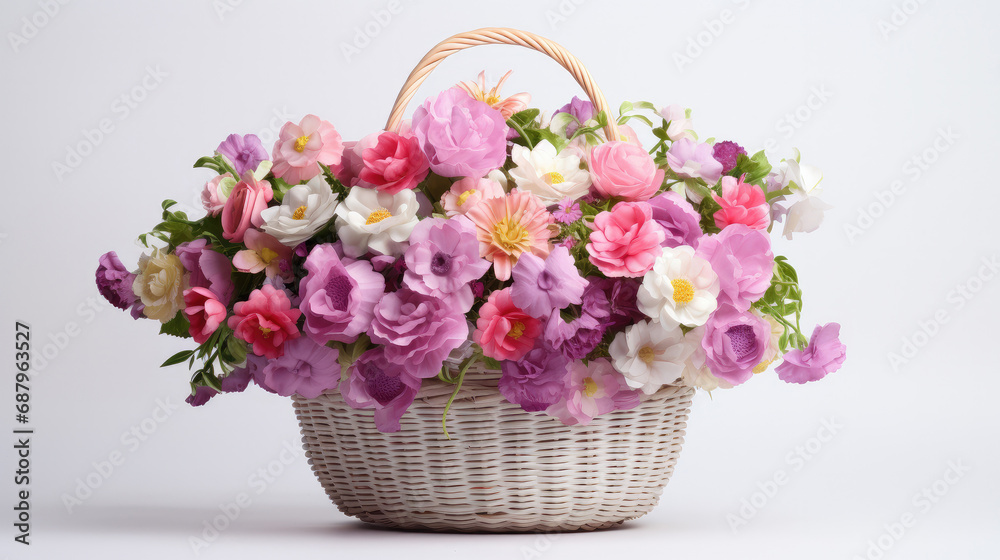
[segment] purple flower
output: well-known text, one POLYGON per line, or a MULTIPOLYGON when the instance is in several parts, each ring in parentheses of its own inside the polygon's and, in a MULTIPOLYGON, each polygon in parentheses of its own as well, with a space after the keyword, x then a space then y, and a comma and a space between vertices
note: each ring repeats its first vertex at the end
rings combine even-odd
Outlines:
POLYGON ((246 366, 245 368, 252 381, 262 389, 270 393, 276 394, 276 391, 268 386, 265 380, 264 370, 268 363, 268 359, 257 355, 251 352, 247 354, 246 366))
POLYGON ((485 102, 474 99, 461 89, 451 88, 425 101, 414 113, 412 119, 412 129, 429 161, 430 170, 443 177, 483 177, 490 171, 501 167, 507 159, 507 138, 508 127, 501 113, 485 102))
POLYGON ((471 309, 474 299, 471 283, 481 278, 491 266, 490 262, 480 257, 479 244, 474 226, 469 220, 460 216, 451 219, 431 218, 419 221, 410 234, 410 244, 404 255, 406 270, 404 276, 404 284, 414 291, 446 300, 464 313, 471 309))
POLYGON ((230 393, 243 392, 248 386, 251 380, 252 376, 248 368, 244 367, 235 369, 226 376, 220 379, 220 384, 223 392, 230 393))
POLYGON ((783 357, 783 363, 776 367, 775 371, 780 379, 786 382, 802 384, 807 382, 820 380, 828 374, 838 370, 846 359, 846 347, 839 339, 840 327, 839 323, 829 323, 821 326, 816 326, 812 334, 808 345, 804 350, 794 349, 786 353, 783 357))
POLYGON ((501 364, 502 375, 498 383, 500 393, 510 402, 521 406, 523 410, 530 412, 541 411, 558 401, 562 395, 569 362, 564 356, 537 347, 530 351, 520 361, 504 360, 501 364))
POLYGON ((189 395, 185 400, 185 402, 194 407, 202 406, 218 394, 218 391, 210 387, 201 385, 197 387, 194 393, 189 395))
POLYGON ((367 329, 372 319, 375 305, 382 296, 385 282, 381 275, 373 271, 371 263, 361 260, 340 259, 333 244, 322 244, 314 247, 303 264, 307 274, 300 283, 299 288, 301 299, 300 309, 305 317, 304 332, 315 341, 322 344, 332 341, 351 343, 367 329))
POLYGON ((719 305, 731 305, 741 311, 747 311, 752 303, 760 299, 769 287, 773 274, 774 260, 769 237, 765 232, 753 229, 741 224, 733 224, 724 228, 719 234, 703 236, 698 243, 696 255, 710 263, 713 270, 719 277, 720 289, 718 299, 719 305))
POLYGON ((133 305, 137 299, 132 289, 136 275, 128 271, 121 262, 115 252, 111 251, 99 257, 99 266, 96 272, 96 281, 99 292, 114 307, 124 310, 133 305))
POLYGON ((513 280, 511 295, 513 303, 529 315, 536 318, 543 318, 572 304, 580 304, 582 295, 588 283, 580 275, 575 265, 575 261, 566 247, 556 246, 545 259, 527 252, 522 254, 513 268, 512 274, 513 280))
POLYGON ((234 286, 231 278, 232 270, 232 264, 228 257, 208 247, 207 239, 200 238, 193 241, 181 244, 176 248, 175 253, 183 265, 190 273, 189 283, 191 288, 200 287, 210 289, 222 304, 228 305, 232 297, 234 286))
POLYGON ((438 374, 446 357, 469 338, 469 327, 463 312, 440 299, 404 288, 395 292, 385 294, 375 307, 374 314, 368 333, 373 342, 385 345, 385 355, 388 360, 408 368, 414 376, 421 378, 433 377, 438 374))
POLYGON ((316 398, 325 391, 337 387, 341 376, 341 368, 338 361, 339 351, 319 344, 307 337, 300 337, 286 342, 284 346, 284 354, 268 362, 263 371, 265 383, 278 394, 282 396, 290 396, 294 393, 306 398, 316 398))
POLYGON ((712 314, 706 325, 702 346, 706 354, 706 363, 714 376, 735 386, 747 381, 753 374, 753 368, 761 362, 768 347, 771 331, 770 324, 756 315, 748 312, 742 312, 731 306, 725 304, 712 314))
POLYGON ((633 324, 645 318, 644 314, 638 309, 638 291, 641 284, 641 280, 626 278, 609 279, 596 277, 588 277, 590 284, 583 297, 583 312, 597 319, 607 319, 605 327, 609 329, 614 329, 633 324))
POLYGON ((554 311, 546 321, 543 338, 547 350, 560 353, 570 360, 581 360, 594 350, 601 341, 607 326, 600 321, 586 314, 568 323, 561 318, 559 311, 554 311))
POLYGON ((561 200, 558 204, 557 210, 551 213, 553 217, 558 223, 568 224, 572 223, 582 218, 583 214, 578 203, 571 198, 568 197, 561 200))
POLYGON ((701 216, 681 194, 671 191, 667 191, 647 201, 652 208, 652 219, 662 226, 665 234, 664 247, 674 248, 683 245, 694 247, 703 233, 700 226, 701 216))
POLYGON ((387 359, 383 348, 377 347, 362 354, 349 369, 349 376, 340 383, 340 391, 346 402, 354 409, 374 409, 374 418, 377 429, 381 432, 396 432, 401 429, 400 419, 412 403, 422 380, 408 374, 406 366, 394 363, 387 359))
POLYGON ((706 143, 698 143, 685 137, 673 143, 667 153, 668 166, 681 178, 701 178, 709 185, 714 185, 721 178, 723 166, 713 156, 713 147, 706 143))
POLYGON ((565 131, 567 138, 572 137, 581 124, 595 117, 596 111, 593 103, 588 100, 582 100, 575 95, 571 101, 553 113, 553 117, 560 113, 567 113, 576 118, 579 123, 574 122, 570 122, 567 126, 565 131))
POLYGON ((746 150, 735 142, 729 141, 722 141, 715 144, 713 148, 713 158, 723 165, 722 173, 727 173, 736 167, 739 155, 747 155, 746 150))
POLYGON ((234 166, 237 176, 241 176, 247 171, 254 171, 261 162, 268 159, 268 152, 263 146, 261 141, 255 134, 248 134, 242 137, 236 134, 231 134, 217 147, 217 152, 222 155, 234 166))

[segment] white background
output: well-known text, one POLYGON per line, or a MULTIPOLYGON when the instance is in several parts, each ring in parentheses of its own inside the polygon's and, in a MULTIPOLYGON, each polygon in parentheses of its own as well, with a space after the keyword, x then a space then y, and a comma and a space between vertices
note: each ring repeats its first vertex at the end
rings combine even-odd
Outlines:
MULTIPOLYGON (((3 203, 0 207, 0 339, 11 341, 15 319, 31 323, 36 351, 51 355, 32 382, 32 542, 31 548, 13 543, 13 439, 1 437, 0 554, 15 558, 186 558, 194 555, 189 540, 242 491, 254 501, 200 556, 208 558, 286 558, 305 552, 337 558, 590 558, 647 556, 661 558, 988 558, 997 554, 999 517, 997 321, 1000 281, 980 274, 982 259, 998 258, 996 179, 1000 53, 995 27, 1000 11, 995 2, 625 1, 404 2, 383 26, 385 2, 243 2, 219 15, 219 2, 70 2, 46 18, 40 1, 4 2, 1 8, 3 203), (286 444, 298 450, 297 427, 289 400, 251 390, 195 410, 184 406, 187 372, 156 367, 186 343, 155 336, 158 324, 134 321, 114 309, 86 310, 98 297, 93 277, 99 255, 114 248, 130 268, 141 252, 132 239, 155 223, 164 197, 192 206, 209 172, 189 167, 231 132, 273 134, 283 121, 316 112, 351 140, 381 128, 406 74, 428 48, 453 33, 490 25, 524 28, 560 41, 585 62, 615 108, 624 99, 691 106, 700 136, 736 140, 753 151, 770 142, 773 162, 801 147, 804 162, 823 168, 825 199, 835 206, 821 230, 776 245, 797 266, 807 299, 803 326, 839 320, 849 355, 844 368, 820 383, 792 387, 764 374, 735 390, 695 398, 684 453, 656 511, 617 530, 591 534, 486 536, 420 534, 373 530, 336 512, 298 452, 285 466, 279 461, 286 444), (68 509, 63 502, 116 451, 124 460, 81 504, 68 509), (67 174, 54 171, 104 118, 114 127, 67 174), (281 472, 260 495, 248 477, 270 464, 281 472), (156 431, 136 446, 121 435, 144 422, 156 431), (158 424, 150 418, 163 401, 183 405, 158 424), (138 90, 149 67, 166 73, 153 89, 138 90), (910 512, 913 526, 893 537, 886 530, 910 512), (839 426, 825 444, 814 439, 825 421, 839 426), (768 498, 761 489, 782 472, 788 479, 768 498), (952 463, 962 465, 962 477, 940 483, 952 463), (143 99, 127 110, 119 99, 135 91, 143 99), (904 339, 921 345, 903 359, 904 339), (33 34, 23 18, 46 23, 33 34), (928 487, 935 503, 917 498, 928 487), (967 284, 970 299, 953 290, 967 284), (367 27, 376 37, 357 37, 367 27)), ((506 92, 530 91, 537 107, 555 109, 580 89, 543 55, 512 47, 483 47, 449 58, 426 84, 418 99, 486 70, 493 79, 514 68, 506 92)), ((12 381, 0 382, 0 427, 14 429, 12 381)), ((2 364, 13 361, 12 343, 4 342, 2 364)))

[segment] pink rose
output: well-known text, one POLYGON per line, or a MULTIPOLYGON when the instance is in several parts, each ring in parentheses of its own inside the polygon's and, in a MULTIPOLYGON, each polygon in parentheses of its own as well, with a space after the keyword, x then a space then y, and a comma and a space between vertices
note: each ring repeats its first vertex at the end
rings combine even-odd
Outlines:
POLYGON ((498 360, 519 360, 535 346, 535 340, 542 335, 543 329, 541 321, 532 317, 513 304, 509 288, 492 292, 487 301, 480 309, 473 340, 481 346, 485 356, 498 360))
POLYGON ((730 176, 724 176, 721 181, 722 197, 713 193, 712 197, 722 208, 714 213, 714 219, 717 226, 722 229, 732 224, 742 224, 757 230, 765 230, 770 224, 770 209, 763 191, 758 185, 744 183, 742 177, 738 179, 730 176))
POLYGON ((215 177, 205 184, 202 194, 202 203, 209 216, 217 216, 223 209, 226 201, 228 197, 220 190, 220 184, 224 178, 232 178, 232 173, 226 173, 215 177))
POLYGON ((216 299, 216 295, 207 288, 198 287, 183 291, 185 305, 184 313, 190 322, 189 332, 196 343, 201 344, 207 341, 216 330, 222 322, 226 320, 227 313, 226 306, 216 299))
POLYGON ((284 291, 279 290, 266 283, 262 288, 251 292, 248 301, 236 303, 234 307, 234 315, 228 318, 228 326, 233 330, 236 337, 251 344, 254 354, 273 360, 283 355, 285 342, 299 337, 300 333, 296 324, 301 314, 300 310, 291 308, 291 303, 284 291))
POLYGON ((604 198, 618 197, 630 201, 647 200, 658 192, 664 180, 664 171, 658 168, 650 154, 641 147, 629 142, 613 141, 596 146, 591 152, 589 162, 593 185, 598 194, 604 198))
POLYGON ((483 177, 490 171, 504 165, 507 157, 507 133, 509 129, 501 112, 484 102, 474 99, 461 89, 451 88, 428 100, 415 111, 412 120, 413 131, 428 159, 430 169, 442 177, 483 177))
POLYGON ((591 262, 608 277, 641 277, 652 268, 655 260, 660 253, 660 247, 665 238, 663 228, 652 219, 652 207, 646 202, 617 203, 610 212, 601 212, 595 217, 589 243, 586 248, 590 255, 591 262))
POLYGON ((272 154, 273 162, 272 173, 292 185, 313 179, 320 171, 319 163, 332 167, 340 165, 344 146, 340 135, 330 123, 310 114, 305 116, 298 125, 288 122, 280 129, 278 141, 275 143, 272 154))
POLYGON ((273 191, 268 181, 258 181, 250 170, 243 177, 243 178, 233 189, 222 210, 222 217, 223 237, 232 242, 242 242, 246 232, 251 226, 256 227, 263 225, 264 221, 261 217, 261 212, 267 207, 267 203, 273 198, 273 191))
POLYGON ((393 194, 405 189, 413 189, 427 176, 429 168, 427 158, 420 149, 419 142, 414 136, 402 136, 393 132, 383 132, 378 135, 374 145, 363 150, 362 155, 362 167, 358 177, 362 183, 386 193, 393 194))

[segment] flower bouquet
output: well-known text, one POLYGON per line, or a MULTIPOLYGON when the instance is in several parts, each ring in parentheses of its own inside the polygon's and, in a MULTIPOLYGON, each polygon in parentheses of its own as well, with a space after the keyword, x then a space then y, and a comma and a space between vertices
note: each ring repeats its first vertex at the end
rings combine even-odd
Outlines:
MULTIPOLYGON (((530 107, 526 92, 503 98, 501 82, 490 88, 484 76, 431 96, 401 123, 402 108, 422 78, 415 70, 386 129, 346 143, 333 124, 313 114, 283 126, 272 148, 253 135, 231 135, 194 166, 212 172, 203 190, 204 217, 188 216, 165 200, 161 222, 138 238, 150 250, 130 272, 112 251, 101 257, 96 281, 103 296, 135 317, 159 321, 161 334, 190 338, 193 346, 163 362, 194 367, 187 402, 199 407, 220 393, 242 392, 250 385, 295 399, 313 466, 321 478, 373 477, 364 484, 327 490, 346 512, 393 525, 461 529, 595 528, 640 515, 654 504, 676 458, 692 389, 730 389, 771 368, 784 381, 805 384, 835 371, 846 358, 837 323, 817 327, 808 340, 800 328, 801 293, 794 267, 772 251, 771 236, 778 227, 786 237, 816 229, 826 206, 817 196, 818 173, 793 158, 772 166, 762 151, 751 155, 735 141, 698 140, 688 109, 625 102, 614 115, 574 58, 566 63, 593 101, 577 99, 550 114, 530 107), (517 522, 516 484, 503 476, 482 480, 488 465, 455 466, 462 449, 524 446, 526 456, 573 454, 603 436, 618 441, 630 429, 661 433, 663 438, 629 449, 667 475, 639 474, 646 510, 621 508, 595 520, 593 512, 543 523, 537 510, 517 522), (458 505, 431 521, 434 504, 450 500, 436 487, 404 479, 430 468, 437 480, 457 472, 485 502, 460 492, 458 505), (409 445, 409 472, 374 460, 351 474, 345 455, 323 457, 323 447, 366 458, 365 445, 386 449, 409 445), (502 422, 534 426, 510 440, 482 431, 502 422), (382 471, 411 492, 382 488, 372 471, 382 471), (449 433, 449 410, 461 400, 473 419, 455 416, 449 433), (363 504, 395 491, 398 503, 363 504), (532 446, 546 435, 554 437, 542 453, 532 446), (422 427, 430 410, 438 432, 422 427)), ((523 44, 524 32, 489 30, 478 41, 523 44)), ((516 476, 540 467, 527 461, 510 467, 516 476)))

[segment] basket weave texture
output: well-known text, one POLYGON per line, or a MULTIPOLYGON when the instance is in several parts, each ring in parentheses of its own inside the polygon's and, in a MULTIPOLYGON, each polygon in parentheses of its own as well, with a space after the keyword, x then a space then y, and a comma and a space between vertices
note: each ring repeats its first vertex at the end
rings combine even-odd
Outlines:
POLYGON ((498 371, 478 369, 478 363, 469 373, 448 414, 449 441, 442 432, 441 414, 454 386, 428 380, 403 418, 401 432, 386 434, 376 431, 372 410, 356 410, 347 405, 338 392, 329 392, 315 399, 293 398, 309 463, 331 500, 346 514, 370 523, 398 528, 466 532, 573 531, 607 528, 648 513, 657 503, 681 450, 693 388, 668 386, 644 398, 638 408, 597 416, 589 426, 568 426, 542 413, 529 413, 503 399, 497 390, 498 371))

